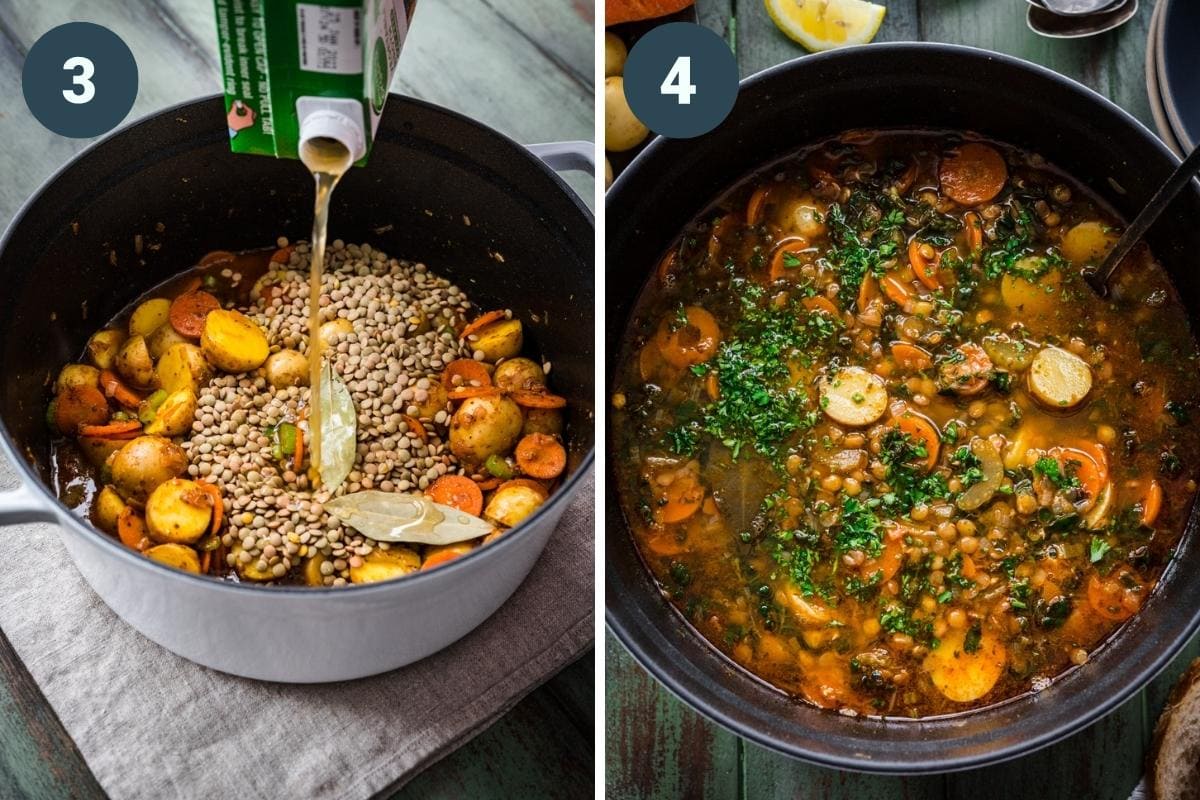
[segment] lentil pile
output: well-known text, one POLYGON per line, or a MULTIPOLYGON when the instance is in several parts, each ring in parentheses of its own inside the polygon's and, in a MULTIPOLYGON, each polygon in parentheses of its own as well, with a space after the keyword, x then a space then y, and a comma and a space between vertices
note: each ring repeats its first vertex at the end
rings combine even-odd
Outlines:
MULTIPOLYGON (((471 305, 460 289, 418 264, 394 259, 368 245, 347 245, 336 239, 330 249, 322 289, 321 322, 348 319, 354 330, 330 332, 327 341, 334 368, 344 379, 358 411, 358 462, 336 495, 367 489, 407 492, 425 489, 439 477, 458 468, 439 432, 449 416, 443 394, 430 394, 438 375, 452 359, 473 357, 469 344, 458 342, 453 325, 464 317, 471 305), (421 436, 411 430, 402 415, 433 420, 421 436)), ((229 525, 221 540, 230 551, 226 556, 228 566, 249 565, 280 579, 302 558, 319 551, 325 558, 321 568, 326 585, 344 585, 350 572, 374 547, 389 548, 388 543, 375 543, 324 513, 322 504, 332 496, 325 490, 312 491, 307 476, 283 469, 273 459, 266 429, 281 422, 297 420, 308 401, 308 387, 272 388, 265 378, 251 375, 218 375, 200 392, 192 436, 182 444, 189 461, 188 474, 217 484, 230 507, 229 525)), ((253 304, 241 310, 265 330, 273 352, 286 347, 308 353, 308 245, 296 244, 287 264, 274 264, 257 284, 274 290, 252 292, 253 304)))

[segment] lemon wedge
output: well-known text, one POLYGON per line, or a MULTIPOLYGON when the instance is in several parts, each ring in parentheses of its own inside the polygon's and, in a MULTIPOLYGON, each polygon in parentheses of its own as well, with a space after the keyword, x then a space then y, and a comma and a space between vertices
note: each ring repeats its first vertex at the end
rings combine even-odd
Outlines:
POLYGON ((870 42, 876 34, 887 12, 884 6, 862 0, 765 0, 767 12, 776 26, 790 38, 814 52, 870 42))

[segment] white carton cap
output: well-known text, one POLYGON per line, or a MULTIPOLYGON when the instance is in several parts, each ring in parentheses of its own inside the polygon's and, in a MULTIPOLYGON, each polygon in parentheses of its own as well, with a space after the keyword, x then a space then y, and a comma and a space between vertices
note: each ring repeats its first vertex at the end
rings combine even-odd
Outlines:
POLYGON ((303 148, 305 142, 315 138, 328 138, 342 143, 351 154, 351 163, 356 162, 366 155, 366 136, 364 126, 362 104, 360 100, 308 96, 297 98, 296 105, 300 136, 298 147, 303 148))

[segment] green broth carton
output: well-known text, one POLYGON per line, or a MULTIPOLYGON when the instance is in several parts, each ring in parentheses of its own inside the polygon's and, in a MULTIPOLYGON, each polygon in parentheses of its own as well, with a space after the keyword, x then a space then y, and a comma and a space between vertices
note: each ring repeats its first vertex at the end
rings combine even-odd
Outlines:
POLYGON ((417 0, 318 0, 312 3, 295 0, 214 0, 223 72, 226 111, 232 151, 298 159, 300 143, 319 136, 338 140, 349 148, 356 163, 365 163, 417 0))

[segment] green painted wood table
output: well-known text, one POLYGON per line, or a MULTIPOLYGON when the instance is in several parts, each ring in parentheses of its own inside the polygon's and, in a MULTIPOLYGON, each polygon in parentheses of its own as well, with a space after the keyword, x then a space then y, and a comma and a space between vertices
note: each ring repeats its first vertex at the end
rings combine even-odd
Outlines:
MULTIPOLYGON (((912 798, 1009 798, 1125 800, 1138 782, 1151 732, 1169 688, 1188 662, 1200 654, 1199 638, 1156 681, 1106 718, 1064 742, 1024 758, 998 766, 942 776, 907 778, 869 776, 810 766, 745 741, 696 714, 652 680, 610 634, 606 646, 606 794, 615 800, 638 798, 912 798)), ((1025 58, 1071 76, 1114 100, 1153 129, 1142 67, 1153 0, 1142 0, 1138 16, 1118 31, 1087 40, 1049 40, 1034 35, 1025 24, 1025 0, 878 0, 889 8, 877 41, 925 40, 978 46, 1025 58)), ((698 0, 700 21, 720 33, 733 45, 743 77, 804 53, 802 49, 779 32, 768 18, 761 0, 698 0)))
MULTIPOLYGON (((593 138, 593 20, 590 4, 568 4, 550 0, 473 0, 469 2, 422 2, 392 90, 444 105, 481 120, 523 142, 593 138)), ((130 120, 179 102, 220 91, 219 64, 211 0, 3 0, 0 4, 0 95, 6 102, 0 113, 0 175, 0 219, 5 226, 18 206, 49 175, 89 142, 56 137, 35 122, 22 102, 21 67, 28 48, 48 29, 75 19, 107 25, 128 43, 139 65, 140 89, 130 120)), ((593 655, 589 653, 523 700, 493 726, 413 780, 397 797, 409 798, 591 797, 594 775, 593 655)), ((52 711, 0 632, 0 800, 103 797, 103 793, 52 711)), ((568 181, 592 203, 593 183, 589 177, 571 176, 568 181)), ((0 463, 0 482, 9 483, 12 472, 0 463)))

